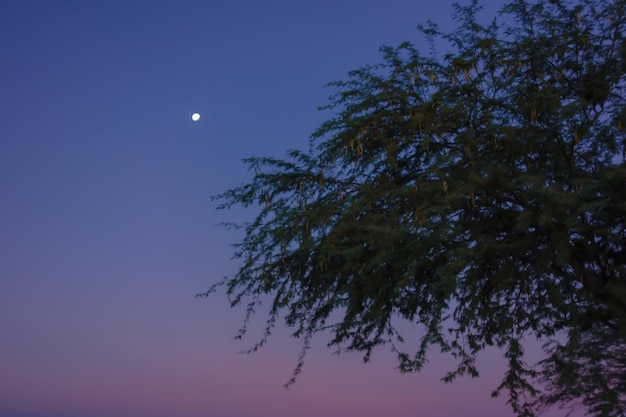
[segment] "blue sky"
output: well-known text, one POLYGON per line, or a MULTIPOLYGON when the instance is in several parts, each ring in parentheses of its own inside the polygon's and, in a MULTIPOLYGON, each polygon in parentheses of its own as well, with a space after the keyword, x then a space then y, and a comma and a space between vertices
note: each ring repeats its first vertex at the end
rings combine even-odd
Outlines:
MULTIPOLYGON (((391 354, 381 351, 365 366, 358 355, 334 355, 317 339, 299 382, 287 392, 281 387, 291 374, 300 345, 281 328, 263 351, 247 356, 236 353, 255 342, 261 323, 243 343, 232 340, 245 312, 229 309, 225 296, 198 301, 194 295, 237 268, 229 245, 239 237, 217 226, 221 221, 245 218, 243 211, 218 212, 209 197, 251 178, 240 159, 250 156, 281 156, 290 148, 306 149, 311 132, 330 115, 317 110, 333 91, 323 87, 329 81, 345 78, 349 70, 379 61, 378 47, 408 40, 426 49, 415 25, 430 19, 451 28, 451 1, 361 1, 351 0, 285 1, 3 1, 0 10, 0 344, 0 416, 164 417, 397 416, 453 417, 461 414, 512 417, 503 400, 489 398, 503 370, 500 354, 492 350, 481 359, 485 369, 482 379, 445 386, 438 380, 453 364, 438 355, 421 375, 399 375, 391 354), (189 117, 197 110, 203 118, 195 124, 189 117)), ((490 1, 490 14, 501 5, 490 1)))

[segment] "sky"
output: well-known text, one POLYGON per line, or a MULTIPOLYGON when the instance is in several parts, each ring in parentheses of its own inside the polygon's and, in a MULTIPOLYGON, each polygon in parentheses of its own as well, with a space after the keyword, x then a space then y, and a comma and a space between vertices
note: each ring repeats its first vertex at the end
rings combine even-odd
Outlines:
MULTIPOLYGON (((455 366, 448 357, 435 355, 421 374, 400 375, 392 354, 383 348, 365 365, 358 354, 334 355, 323 335, 315 339, 303 372, 296 384, 286 391, 282 386, 291 376, 301 344, 289 336, 289 329, 279 326, 266 347, 251 355, 238 353, 254 344, 262 329, 264 316, 253 320, 250 336, 241 341, 232 340, 244 317, 244 309, 231 309, 222 293, 205 300, 193 296, 237 269, 230 246, 240 236, 219 226, 220 222, 250 218, 253 213, 218 211, 210 197, 251 178, 241 160, 250 156, 283 156, 288 149, 306 149, 311 132, 331 114, 318 111, 332 92, 324 84, 346 77, 347 71, 380 61, 379 46, 411 41, 424 50, 428 47, 415 26, 430 19, 445 27, 451 27, 451 0, 330 0, 200 1, 96 0, 66 1, 1 0, 0 5, 0 375, 0 417, 397 417, 514 416, 502 398, 490 398, 505 369, 500 351, 488 351, 480 358, 481 378, 444 385, 439 379, 455 366), (197 123, 190 119, 195 111, 203 116, 197 123)), ((493 0, 491 13, 502 4, 493 0)))

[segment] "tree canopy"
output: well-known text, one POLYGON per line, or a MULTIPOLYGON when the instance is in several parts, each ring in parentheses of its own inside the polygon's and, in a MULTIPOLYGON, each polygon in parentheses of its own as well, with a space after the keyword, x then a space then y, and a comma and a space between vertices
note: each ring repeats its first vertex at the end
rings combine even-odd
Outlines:
POLYGON ((248 311, 240 335, 259 304, 270 302, 265 335, 251 350, 262 347, 275 324, 283 320, 304 343, 293 377, 299 375, 311 338, 318 333, 331 336, 328 344, 344 351, 361 351, 367 362, 373 349, 386 344, 396 353, 400 372, 420 371, 432 346, 455 357, 457 362, 444 381, 463 375, 477 376, 476 356, 488 346, 500 347, 509 365, 493 395, 504 393, 517 415, 532 416, 549 406, 584 407, 590 415, 617 417, 626 414, 626 37, 626 0, 512 0, 501 10, 502 16, 486 24, 478 22, 479 2, 454 7, 458 29, 445 33, 432 23, 420 27, 420 33, 432 44, 431 52, 423 53, 409 43, 381 49, 383 62, 351 71, 347 80, 330 83, 336 92, 326 107, 335 115, 313 133, 308 151, 290 150, 285 158, 255 157, 244 160, 254 174, 251 181, 216 196, 222 209, 238 206, 254 208, 256 215, 251 223, 225 225, 245 230, 244 238, 234 246, 234 257, 242 261, 237 272, 198 296, 207 296, 224 284, 233 306, 245 303, 248 311), (544 342, 545 358, 538 364, 526 364, 523 346, 528 339, 544 342), (403 320, 419 325, 419 344, 408 345, 396 325, 403 320))

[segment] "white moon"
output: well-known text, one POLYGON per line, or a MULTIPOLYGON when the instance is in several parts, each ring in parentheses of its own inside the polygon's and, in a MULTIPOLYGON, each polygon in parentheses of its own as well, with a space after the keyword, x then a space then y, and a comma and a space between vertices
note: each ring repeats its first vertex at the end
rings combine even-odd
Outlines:
POLYGON ((193 113, 191 117, 193 121, 198 121, 200 118, 201 117, 199 113, 193 113))

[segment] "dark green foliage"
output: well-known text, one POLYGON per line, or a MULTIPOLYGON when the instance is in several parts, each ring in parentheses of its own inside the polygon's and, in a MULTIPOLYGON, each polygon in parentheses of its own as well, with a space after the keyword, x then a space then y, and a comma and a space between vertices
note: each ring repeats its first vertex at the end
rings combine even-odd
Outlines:
POLYGON ((258 207, 258 217, 244 227, 246 236, 235 247, 235 256, 243 263, 235 276, 223 279, 233 306, 246 300, 249 318, 261 301, 272 301, 265 336, 252 350, 262 346, 279 317, 305 342, 294 376, 300 372, 311 337, 320 331, 331 336, 329 345, 344 351, 362 351, 367 362, 374 347, 388 343, 397 354, 401 372, 418 371, 424 364, 428 348, 434 346, 458 359, 458 367, 444 377, 445 382, 466 374, 478 376, 474 357, 487 346, 501 347, 510 366, 494 395, 505 391, 516 414, 528 416, 549 405, 583 405, 592 416, 623 416, 626 409, 626 108, 624 91, 626 80, 626 0, 536 1, 517 0, 503 8, 508 25, 477 23, 478 3, 456 8, 459 30, 443 34, 433 24, 420 30, 432 43, 446 41, 451 52, 445 55, 422 54, 410 44, 382 48, 383 63, 350 72, 348 80, 330 84, 338 91, 327 107, 337 114, 314 133, 309 152, 290 151, 287 159, 251 158, 245 161, 255 171, 252 181, 218 196, 224 209, 233 206, 258 207), (524 363, 523 341, 532 338, 546 342, 546 359, 537 367, 524 363), (419 346, 406 346, 395 325, 399 318, 422 326, 419 346))

